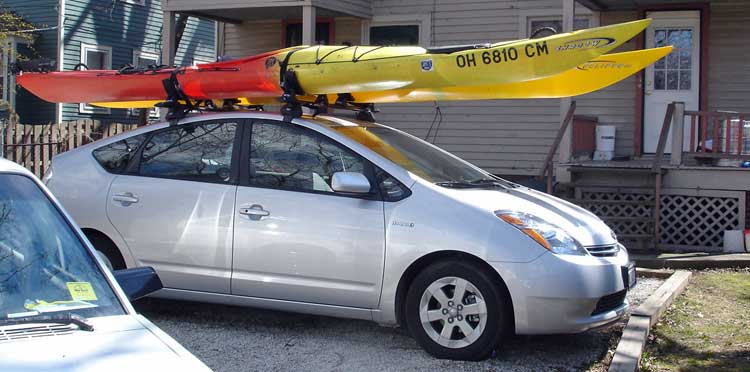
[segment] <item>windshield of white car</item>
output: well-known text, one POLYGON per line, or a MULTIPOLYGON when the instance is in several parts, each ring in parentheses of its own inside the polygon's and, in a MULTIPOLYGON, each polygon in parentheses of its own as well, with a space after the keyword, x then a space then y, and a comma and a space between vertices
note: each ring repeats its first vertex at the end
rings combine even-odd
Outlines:
POLYGON ((381 126, 337 126, 332 128, 407 170, 428 181, 444 187, 459 188, 473 188, 503 186, 508 187, 513 185, 509 182, 498 178, 473 166, 466 162, 426 142, 396 130, 381 126))
POLYGON ((30 318, 47 315, 54 315, 62 318, 68 313, 84 318, 124 314, 124 309, 90 254, 65 218, 33 180, 26 176, 14 174, 0 174, 0 326, 4 320, 30 318))

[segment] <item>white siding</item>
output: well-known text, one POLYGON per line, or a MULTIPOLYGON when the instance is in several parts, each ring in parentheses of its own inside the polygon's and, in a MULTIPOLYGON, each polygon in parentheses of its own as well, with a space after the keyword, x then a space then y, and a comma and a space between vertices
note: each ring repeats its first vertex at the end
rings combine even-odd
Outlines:
MULTIPOLYGON (((560 120, 560 100, 502 100, 500 101, 450 102, 439 102, 443 116, 437 134, 437 138, 433 140, 437 125, 433 129, 430 140, 445 149, 493 173, 512 175, 526 175, 537 174, 552 143, 560 120)), ((520 35, 519 12, 540 9, 561 9, 561 0, 533 0, 515 1, 477 0, 454 2, 427 0, 374 0, 373 5, 373 16, 410 14, 414 15, 427 14, 432 18, 431 40, 433 45, 445 45, 490 42, 518 39, 520 35)), ((435 106, 432 102, 427 104, 379 105, 378 121, 400 128, 422 138, 427 134, 435 116, 435 106)))
MULTIPOLYGON (((577 103, 577 114, 597 117, 599 123, 616 126, 616 138, 615 151, 618 156, 628 155, 632 156, 634 152, 634 127, 636 99, 636 77, 630 77, 614 85, 596 92, 574 98, 577 103)), ((630 21, 637 19, 637 12, 610 12, 601 14, 600 25, 606 25, 630 21)), ((612 52, 622 52, 636 49, 634 40, 620 47, 612 52)))
POLYGON ((726 0, 712 0, 710 9, 711 15, 709 30, 709 57, 708 103, 711 110, 730 110, 746 112, 750 112, 750 50, 747 45, 747 39, 750 34, 750 2, 746 1, 726 0))
POLYGON ((247 21, 240 24, 226 24, 224 45, 225 55, 237 57, 243 57, 283 48, 282 37, 282 20, 269 20, 267 21, 247 21))

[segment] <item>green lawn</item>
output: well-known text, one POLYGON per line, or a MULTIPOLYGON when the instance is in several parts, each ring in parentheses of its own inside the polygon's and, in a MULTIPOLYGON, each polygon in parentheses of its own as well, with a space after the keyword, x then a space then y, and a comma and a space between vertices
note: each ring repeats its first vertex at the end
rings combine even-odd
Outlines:
POLYGON ((641 367, 643 371, 750 371, 750 269, 739 271, 713 271, 695 272, 687 289, 673 304, 653 330, 648 345, 644 351, 641 367))

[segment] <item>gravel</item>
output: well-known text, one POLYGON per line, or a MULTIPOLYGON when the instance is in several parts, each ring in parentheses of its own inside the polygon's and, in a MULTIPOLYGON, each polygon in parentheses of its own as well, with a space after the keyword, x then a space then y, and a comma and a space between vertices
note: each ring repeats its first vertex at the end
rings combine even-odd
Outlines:
MULTIPOLYGON (((521 371, 574 371, 596 367, 607 354, 614 334, 622 329, 623 321, 606 328, 575 335, 535 336, 517 336, 510 338, 494 357, 482 362, 469 362, 438 360, 423 352, 416 342, 401 328, 383 327, 370 322, 238 307, 154 299, 145 299, 135 303, 136 309, 173 337, 215 371, 238 371, 261 370, 286 371, 296 370, 325 371, 355 370, 362 371, 404 370, 415 371, 449 370, 453 372, 494 370, 521 371)), ((640 303, 662 283, 661 279, 639 278, 638 284, 629 292, 628 299, 635 305, 640 303)))

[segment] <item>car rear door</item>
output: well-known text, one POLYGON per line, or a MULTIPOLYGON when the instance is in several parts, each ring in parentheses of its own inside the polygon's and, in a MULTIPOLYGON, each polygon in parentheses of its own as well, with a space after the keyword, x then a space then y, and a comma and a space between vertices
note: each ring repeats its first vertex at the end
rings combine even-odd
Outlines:
POLYGON ((330 187, 331 176, 339 170, 364 173, 373 185, 372 165, 366 160, 340 144, 310 129, 291 124, 268 120, 256 120, 244 141, 241 169, 241 185, 238 189, 235 212, 235 239, 232 281, 232 294, 265 298, 374 309, 378 305, 382 280, 385 250, 383 202, 377 193, 363 196, 347 195, 335 192, 330 187))
POLYGON ((229 293, 231 270, 234 209, 238 171, 236 165, 239 152, 237 139, 241 131, 241 120, 216 120, 173 126, 152 133, 141 147, 125 173, 114 178, 108 194, 107 216, 123 237, 139 265, 154 266, 165 287, 221 293, 229 293))

